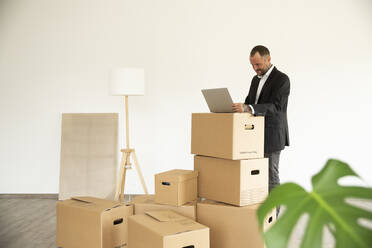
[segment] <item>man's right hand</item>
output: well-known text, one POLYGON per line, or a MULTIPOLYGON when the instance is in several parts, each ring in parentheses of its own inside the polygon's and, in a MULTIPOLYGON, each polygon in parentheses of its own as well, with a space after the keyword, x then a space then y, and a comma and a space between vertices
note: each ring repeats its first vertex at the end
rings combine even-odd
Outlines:
POLYGON ((233 103, 232 106, 233 111, 236 112, 240 113, 244 112, 243 104, 241 103, 233 103))

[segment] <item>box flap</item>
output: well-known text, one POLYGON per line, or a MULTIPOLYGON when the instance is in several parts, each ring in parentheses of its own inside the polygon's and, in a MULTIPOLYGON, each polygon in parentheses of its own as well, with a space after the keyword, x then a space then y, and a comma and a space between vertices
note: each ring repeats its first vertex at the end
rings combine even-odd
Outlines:
POLYGON ((87 203, 93 203, 95 202, 90 199, 92 197, 73 197, 70 199, 75 200, 87 203))
POLYGON ((198 176, 198 171, 188 170, 187 170, 176 169, 172 170, 157 174, 156 177, 161 180, 164 180, 174 182, 180 182, 195 178, 198 176))
POLYGON ((85 207, 89 208, 94 211, 100 212, 104 211, 108 211, 113 208, 119 207, 124 205, 124 204, 114 201, 91 197, 81 196, 83 197, 72 197, 70 202, 67 204, 72 205, 74 205, 74 202, 79 202, 80 207, 85 207))
POLYGON ((155 202, 155 195, 137 195, 139 196, 135 196, 131 201, 132 204, 154 204, 155 202))
POLYGON ((178 234, 192 231, 207 228, 207 227, 188 218, 169 210, 159 210, 155 211, 149 211, 144 214, 137 214, 130 217, 130 221, 136 222, 142 226, 146 227, 146 229, 161 236, 165 236, 178 234))
POLYGON ((146 215, 150 216, 155 219, 161 222, 168 222, 180 220, 184 219, 186 218, 174 212, 165 210, 163 211, 159 210, 161 211, 148 211, 146 213, 145 211, 146 215))

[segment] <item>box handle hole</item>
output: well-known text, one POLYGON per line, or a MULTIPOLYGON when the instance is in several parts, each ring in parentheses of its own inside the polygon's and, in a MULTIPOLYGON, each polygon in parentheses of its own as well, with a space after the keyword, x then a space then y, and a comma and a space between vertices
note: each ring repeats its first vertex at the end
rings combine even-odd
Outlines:
POLYGON ((194 248, 194 245, 189 245, 191 246, 185 246, 181 248, 194 248))
POLYGON ((260 173, 260 171, 258 170, 252 170, 251 173, 251 175, 259 175, 260 173))
POLYGON ((162 185, 169 186, 170 186, 170 182, 162 182, 162 185))
POLYGON ((253 130, 255 126, 253 125, 255 124, 245 124, 245 130, 253 130))
POLYGON ((123 223, 123 218, 119 218, 121 219, 114 220, 113 224, 116 225, 123 223))

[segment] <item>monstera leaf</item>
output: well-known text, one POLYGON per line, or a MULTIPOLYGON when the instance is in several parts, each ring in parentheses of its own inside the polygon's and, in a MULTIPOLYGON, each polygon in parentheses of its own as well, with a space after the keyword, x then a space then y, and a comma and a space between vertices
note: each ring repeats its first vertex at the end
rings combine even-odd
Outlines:
POLYGON ((360 219, 372 222, 372 212, 348 204, 344 199, 367 199, 372 200, 372 188, 367 188, 356 186, 342 186, 337 183, 339 179, 346 176, 352 176, 359 177, 347 164, 340 161, 331 159, 327 161, 325 167, 317 174, 312 177, 313 192, 308 192, 298 185, 293 183, 282 184, 274 189, 266 200, 258 210, 258 215, 259 223, 264 223, 265 216, 275 207, 281 205, 285 205, 285 211, 273 226, 263 235, 268 248, 284 248, 288 247, 288 243, 291 233, 299 218, 305 214, 309 215, 304 235, 301 244, 301 248, 322 248, 322 236, 324 227, 328 228, 334 237, 336 248, 372 248, 372 230, 368 226, 360 225, 360 219))

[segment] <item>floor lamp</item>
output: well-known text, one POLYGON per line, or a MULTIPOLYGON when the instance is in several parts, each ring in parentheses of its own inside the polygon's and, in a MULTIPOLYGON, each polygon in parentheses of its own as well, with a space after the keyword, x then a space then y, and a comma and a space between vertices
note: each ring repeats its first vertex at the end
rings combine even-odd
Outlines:
POLYGON ((130 148, 129 141, 129 126, 128 103, 128 97, 133 96, 144 95, 144 69, 136 68, 118 68, 111 71, 110 84, 110 94, 118 96, 125 96, 126 135, 126 148, 121 150, 122 154, 115 195, 115 200, 122 202, 124 201, 124 195, 125 181, 127 169, 131 169, 130 157, 132 157, 143 188, 145 193, 148 194, 147 188, 141 171, 135 151, 135 149, 130 148))

